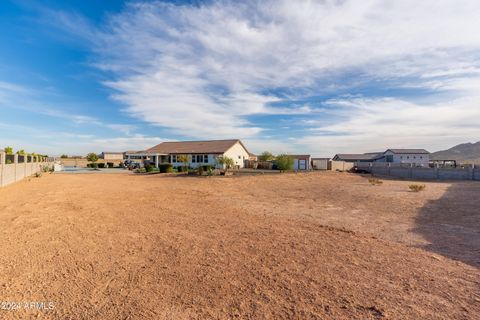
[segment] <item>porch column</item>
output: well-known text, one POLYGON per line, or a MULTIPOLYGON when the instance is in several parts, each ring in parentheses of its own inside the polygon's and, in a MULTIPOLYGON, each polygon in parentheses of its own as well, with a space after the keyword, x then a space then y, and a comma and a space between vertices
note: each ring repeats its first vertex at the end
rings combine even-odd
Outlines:
POLYGON ((155 165, 157 169, 159 166, 159 155, 156 155, 155 158, 155 165))

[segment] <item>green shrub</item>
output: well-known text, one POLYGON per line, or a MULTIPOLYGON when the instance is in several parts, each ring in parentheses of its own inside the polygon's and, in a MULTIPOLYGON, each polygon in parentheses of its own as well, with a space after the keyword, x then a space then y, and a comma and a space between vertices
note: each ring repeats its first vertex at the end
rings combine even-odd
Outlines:
POLYGON ((9 159, 7 159, 6 162, 6 164, 12 164, 12 161, 9 159))
POLYGON ((96 168, 94 169, 98 168, 98 165, 100 164, 96 163, 89 163, 88 162, 87 167, 92 168, 96 168))
POLYGON ((216 173, 215 168, 214 170, 213 166, 210 166, 207 171, 207 176, 214 176, 216 173))
POLYGON ((148 172, 160 172, 160 169, 148 163, 145 163, 144 167, 147 173, 148 172))
POLYGON ((12 147, 5 147, 4 150, 7 155, 12 155, 14 154, 13 149, 12 147))
POLYGON ((37 178, 38 178, 42 176, 42 172, 37 172, 33 175, 37 178))
POLYGON ((277 156, 275 162, 278 169, 278 170, 283 171, 292 170, 294 165, 294 158, 291 156, 287 154, 281 154, 277 156))
POLYGON ((99 159, 97 154, 93 153, 89 153, 87 156, 87 160, 90 162, 97 162, 98 160, 99 159))
POLYGON ((418 192, 422 191, 426 189, 426 185, 411 184, 413 185, 409 185, 409 189, 413 192, 418 192))
POLYGON ((160 173, 169 173, 173 172, 173 168, 172 164, 166 163, 161 163, 163 164, 159 164, 159 169, 160 173))
POLYGON ((104 163, 98 163, 98 167, 101 168, 105 168, 106 166, 106 164, 104 163))
POLYGON ((113 168, 114 167, 114 163, 110 162, 107 162, 108 169, 109 168, 113 168))
POLYGON ((259 161, 271 161, 275 159, 274 155, 268 151, 264 151, 258 158, 259 161))
POLYGON ((140 169, 135 169, 134 173, 135 172, 136 173, 146 173, 146 169, 144 168, 138 168, 140 169))

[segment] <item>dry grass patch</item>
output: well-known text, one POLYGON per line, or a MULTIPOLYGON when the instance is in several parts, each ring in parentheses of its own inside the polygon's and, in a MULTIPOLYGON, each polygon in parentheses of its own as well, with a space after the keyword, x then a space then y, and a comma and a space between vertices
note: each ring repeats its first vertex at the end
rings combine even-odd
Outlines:
POLYGON ((409 187, 410 191, 414 192, 418 192, 422 191, 426 189, 426 185, 422 184, 424 185, 416 184, 411 184, 413 185, 409 185, 409 187))

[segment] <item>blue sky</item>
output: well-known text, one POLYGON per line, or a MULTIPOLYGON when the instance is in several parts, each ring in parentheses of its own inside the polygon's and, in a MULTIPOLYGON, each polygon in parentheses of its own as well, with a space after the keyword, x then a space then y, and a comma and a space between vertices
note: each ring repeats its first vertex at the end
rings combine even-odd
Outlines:
POLYGON ((55 155, 143 149, 165 140, 241 138, 254 153, 269 150, 275 152, 310 153, 315 156, 332 156, 336 153, 377 151, 389 148, 418 147, 436 151, 460 143, 480 140, 480 36, 480 4, 476 1, 379 1, 214 1, 65 1, 5 0, 0 2, 0 145, 55 155))

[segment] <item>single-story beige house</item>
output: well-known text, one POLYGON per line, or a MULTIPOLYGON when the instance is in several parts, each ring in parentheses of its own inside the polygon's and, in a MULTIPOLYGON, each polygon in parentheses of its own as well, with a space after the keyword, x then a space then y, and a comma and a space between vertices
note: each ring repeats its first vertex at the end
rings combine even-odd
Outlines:
POLYGON ((242 142, 238 139, 230 140, 189 141, 169 142, 164 142, 142 152, 126 153, 127 159, 132 159, 145 158, 157 166, 161 163, 169 163, 175 166, 182 166, 185 164, 179 161, 179 155, 185 155, 188 157, 188 165, 194 168, 203 165, 207 165, 218 166, 217 161, 217 157, 225 156, 233 159, 237 168, 244 168, 245 161, 249 159, 251 155, 242 142))

